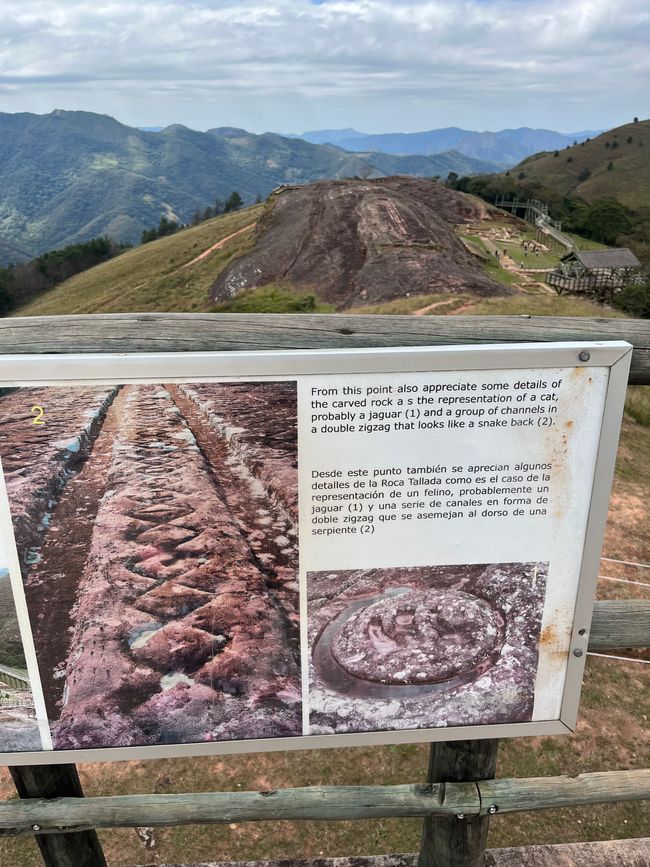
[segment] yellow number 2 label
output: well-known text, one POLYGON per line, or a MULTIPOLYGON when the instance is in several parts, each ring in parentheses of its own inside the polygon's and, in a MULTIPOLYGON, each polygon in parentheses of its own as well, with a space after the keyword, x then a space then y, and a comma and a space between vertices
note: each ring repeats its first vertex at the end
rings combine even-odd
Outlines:
POLYGON ((36 405, 31 408, 31 413, 35 416, 33 420, 33 424, 40 425, 44 425, 45 423, 42 418, 44 414, 44 409, 40 406, 36 405))

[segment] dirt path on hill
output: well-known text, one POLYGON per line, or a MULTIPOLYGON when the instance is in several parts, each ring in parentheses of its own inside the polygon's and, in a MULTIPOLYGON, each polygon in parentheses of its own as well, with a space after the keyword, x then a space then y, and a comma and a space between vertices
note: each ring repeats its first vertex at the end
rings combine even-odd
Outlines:
MULTIPOLYGON (((454 304, 458 302, 458 298, 451 298, 446 300, 435 302, 417 310, 413 311, 412 315, 421 316, 429 314, 433 310, 446 307, 454 304)), ((443 310, 441 311, 443 315, 455 315, 463 313, 473 308, 482 299, 477 299, 468 302, 459 307, 446 312, 443 310)))
POLYGON ((65 749, 296 735, 301 731, 297 558, 296 384, 268 383, 182 385, 130 385, 101 389, 21 389, 0 399, 13 434, 0 437, 0 456, 10 464, 8 486, 33 633, 55 746, 65 749), (34 429, 22 413, 38 398, 56 440, 34 429), (34 435, 44 442, 35 452, 34 435))
POLYGON ((217 242, 205 250, 200 254, 190 261, 181 266, 172 273, 177 273, 193 265, 202 260, 217 250, 222 248, 226 243, 241 234, 255 227, 257 223, 257 220, 247 225, 217 242))
POLYGON ((452 298, 446 300, 434 302, 434 303, 427 305, 414 311, 412 315, 419 316, 425 315, 431 311, 438 308, 447 306, 456 302, 458 299, 452 298))

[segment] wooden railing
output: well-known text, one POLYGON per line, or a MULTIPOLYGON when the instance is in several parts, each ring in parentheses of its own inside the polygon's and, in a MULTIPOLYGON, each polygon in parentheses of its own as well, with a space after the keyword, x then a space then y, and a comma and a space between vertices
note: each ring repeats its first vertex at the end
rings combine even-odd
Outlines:
MULTIPOLYGON (((650 798, 650 771, 624 771, 543 778, 495 780, 497 740, 433 743, 426 782, 395 786, 361 787, 317 787, 268 792, 216 792, 179 795, 145 795, 84 799, 75 765, 15 767, 11 771, 21 800, 0 804, 0 836, 35 835, 47 867, 101 867, 106 864, 95 828, 170 825, 280 819, 336 819, 420 816, 425 818, 419 867, 481 867, 490 816, 501 813, 650 798)), ((643 320, 536 317, 436 317, 305 315, 122 314, 101 316, 42 317, 0 320, 0 352, 7 354, 85 352, 238 351, 273 349, 337 348, 625 339, 634 346, 629 382, 650 385, 650 322, 643 320)), ((596 602, 589 642, 589 650, 641 647, 650 644, 650 600, 596 602)))

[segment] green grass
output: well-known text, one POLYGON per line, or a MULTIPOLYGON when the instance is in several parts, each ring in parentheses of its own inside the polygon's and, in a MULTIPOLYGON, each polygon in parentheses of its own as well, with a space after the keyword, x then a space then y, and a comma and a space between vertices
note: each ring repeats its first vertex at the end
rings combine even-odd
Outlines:
POLYGON ((503 283, 508 286, 515 287, 521 285, 521 281, 516 274, 504 268, 495 260, 484 264, 485 273, 497 282, 503 283))
POLYGON ((625 409, 627 416, 635 421, 642 426, 650 428, 650 386, 629 386, 627 390, 625 409))
POLYGON ((229 301, 218 304, 211 308, 211 312, 222 313, 330 313, 336 311, 332 304, 319 303, 313 293, 301 292, 288 285, 269 284, 265 286, 243 291, 229 301))
POLYGON ((537 255, 531 252, 526 253, 521 243, 511 242, 500 242, 500 248, 507 250, 509 256, 518 263, 523 263, 523 268, 540 269, 551 269, 555 268, 560 259, 559 255, 551 253, 541 252, 537 255))
POLYGON ((598 242, 569 232, 564 232, 575 244, 578 250, 584 251, 609 249, 607 245, 598 242))
POLYGON ((467 294, 453 295, 440 294, 436 294, 399 299, 384 303, 352 308, 344 312, 350 314, 409 314, 430 304, 448 301, 449 305, 441 306, 432 310, 428 315, 453 315, 455 309, 472 304, 462 315, 545 316, 554 316, 624 318, 624 314, 617 310, 607 308, 595 302, 571 296, 518 294, 512 296, 481 298, 467 294))
POLYGON ((168 312, 187 311, 206 312, 214 306, 209 297, 210 288, 222 268, 235 256, 245 251, 252 243, 253 231, 242 233, 199 262, 186 268, 182 267, 214 244, 257 220, 262 213, 263 204, 209 220, 200 225, 134 248, 110 261, 80 274, 40 296, 12 315, 20 316, 160 311, 168 312))
POLYGON ((526 295, 522 294, 508 297, 497 297, 478 300, 476 304, 467 313, 473 315, 509 315, 554 316, 569 316, 619 318, 625 316, 619 311, 607 308, 593 301, 565 295, 526 295))
POLYGON ((455 307, 459 306, 471 297, 467 295, 455 295, 439 293, 423 295, 416 295, 400 298, 385 302, 349 308, 343 312, 347 314, 365 314, 406 315, 411 314, 415 311, 436 303, 441 303, 440 311, 445 314, 455 307))
MULTIPOLYGON (((495 281, 511 287, 521 286, 523 282, 520 277, 502 266, 500 262, 478 235, 463 233, 459 236, 476 245, 489 256, 489 261, 481 263, 486 274, 495 281)), ((530 254, 526 257, 520 243, 516 242, 499 242, 499 250, 507 249, 510 256, 517 262, 523 261, 525 267, 536 268, 554 268, 560 259, 556 254, 548 253, 542 253, 538 256, 530 254)), ((535 231, 528 232, 524 231, 521 238, 534 239, 535 231)))

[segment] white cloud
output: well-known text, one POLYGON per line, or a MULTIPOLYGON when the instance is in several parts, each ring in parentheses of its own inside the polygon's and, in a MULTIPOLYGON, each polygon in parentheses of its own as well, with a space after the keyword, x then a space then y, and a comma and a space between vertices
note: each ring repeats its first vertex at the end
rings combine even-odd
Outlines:
POLYGON ((615 4, 608 0, 420 0, 416 3, 384 0, 279 0, 270 3, 259 0, 151 0, 139 3, 114 0, 101 4, 71 0, 54 5, 26 0, 0 14, 0 109, 12 111, 81 108, 112 113, 129 123, 182 122, 197 126, 234 122, 255 130, 299 128, 304 125, 351 125, 379 130, 425 128, 450 123, 485 128, 522 124, 553 125, 567 129, 605 125, 627 119, 627 114, 648 115, 645 93, 650 91, 650 5, 644 0, 615 4))

